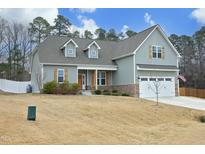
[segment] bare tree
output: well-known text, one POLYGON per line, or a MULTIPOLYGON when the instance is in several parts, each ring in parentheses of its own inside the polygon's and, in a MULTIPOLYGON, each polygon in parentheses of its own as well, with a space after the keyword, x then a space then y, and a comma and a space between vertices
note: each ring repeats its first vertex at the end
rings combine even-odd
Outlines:
POLYGON ((161 93, 159 93, 162 86, 161 83, 158 78, 151 77, 149 78, 153 80, 152 83, 154 87, 153 89, 151 84, 150 86, 149 84, 149 88, 153 91, 156 96, 156 105, 159 105, 159 94, 161 93))
POLYGON ((23 27, 23 25, 16 23, 12 23, 11 26, 11 33, 13 45, 11 57, 11 69, 13 69, 12 74, 12 79, 17 80, 18 78, 18 76, 21 72, 20 65, 21 67, 22 54, 20 48, 20 37, 23 27))
POLYGON ((153 81, 154 87, 155 87, 154 91, 156 95, 157 106, 158 104, 159 106, 158 98, 159 100, 159 93, 160 85, 160 81, 156 79, 156 81, 153 81))
POLYGON ((0 19, 0 59, 3 55, 4 57, 5 52, 4 54, 4 48, 5 50, 6 46, 4 42, 5 38, 5 30, 7 23, 7 21, 1 18, 0 19))
POLYGON ((12 39, 12 31, 10 26, 8 25, 10 24, 8 24, 5 29, 5 37, 4 42, 6 47, 5 50, 8 56, 7 55, 8 59, 9 69, 8 79, 11 79, 12 69, 11 71, 12 65, 12 57, 11 59, 12 55, 12 50, 13 46, 12 39))
POLYGON ((29 32, 28 27, 24 26, 21 24, 15 22, 11 23, 7 22, 8 21, 1 19, 6 23, 4 24, 0 23, 0 34, 4 34, 3 35, 0 39, 0 51, 3 50, 2 52, 3 52, 5 59, 4 58, 4 63, 6 63, 8 67, 6 69, 7 74, 6 77, 7 79, 16 80, 23 80, 29 77, 28 73, 25 71, 25 67, 29 62, 29 57, 28 59, 29 53, 33 52, 32 51, 32 44, 31 39, 32 41, 32 36, 29 32), (4 25, 4 31, 1 30, 4 25), (3 44, 2 42, 1 40, 3 40, 3 44))
POLYGON ((29 54, 31 53, 33 48, 31 47, 33 47, 32 42, 32 34, 29 32, 27 27, 23 27, 22 32, 21 30, 20 43, 21 41, 20 46, 22 54, 22 73, 25 69, 25 66, 28 62, 29 59, 28 58, 29 54))
POLYGON ((195 68, 199 71, 197 71, 197 75, 198 75, 196 79, 197 81, 197 87, 201 88, 205 87, 205 78, 204 80, 205 76, 204 70, 205 66, 204 64, 205 58, 205 26, 203 27, 193 35, 195 48, 196 52, 195 53, 195 58, 197 62, 197 68, 195 68))

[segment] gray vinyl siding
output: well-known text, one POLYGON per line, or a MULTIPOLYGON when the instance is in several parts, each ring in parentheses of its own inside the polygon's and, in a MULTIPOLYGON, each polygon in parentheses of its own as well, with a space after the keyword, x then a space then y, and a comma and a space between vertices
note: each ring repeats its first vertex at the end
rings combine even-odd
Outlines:
POLYGON ((40 65, 38 52, 35 52, 33 56, 32 55, 31 64, 31 83, 33 92, 38 92, 40 91, 38 86, 37 77, 37 76, 41 75, 41 70, 42 66, 40 65))
POLYGON ((141 64, 158 65, 168 65, 177 66, 177 55, 174 50, 173 50, 165 39, 159 31, 160 30, 155 30, 140 48, 136 53, 136 61, 135 59, 136 65, 136 83, 138 83, 138 77, 141 76, 166 76, 177 77, 178 73, 177 71, 173 72, 169 71, 142 71, 137 70, 137 64, 141 64), (156 45, 163 46, 164 48, 165 55, 164 59, 154 59, 149 57, 149 49, 150 45, 156 45))
POLYGON ((136 64, 145 64, 162 65, 170 65, 177 66, 177 56, 174 50, 173 50, 165 39, 159 31, 160 30, 155 30, 145 42, 140 48, 137 52, 136 55, 136 64), (165 57, 164 59, 150 59, 149 56, 149 49, 150 45, 157 45, 162 46, 164 47, 165 57))
POLYGON ((67 80, 71 83, 77 83, 78 81, 78 74, 77 67, 75 66, 53 66, 45 65, 43 68, 44 75, 43 82, 44 83, 51 81, 55 80, 54 79, 54 69, 56 68, 60 69, 64 69, 67 68, 68 72, 68 78, 67 80))
POLYGON ((134 67, 133 62, 133 56, 128 56, 130 57, 126 57, 121 59, 116 60, 116 64, 118 65, 118 69, 117 71, 113 71, 112 74, 112 84, 115 85, 121 85, 134 84, 134 72, 133 65, 134 67))

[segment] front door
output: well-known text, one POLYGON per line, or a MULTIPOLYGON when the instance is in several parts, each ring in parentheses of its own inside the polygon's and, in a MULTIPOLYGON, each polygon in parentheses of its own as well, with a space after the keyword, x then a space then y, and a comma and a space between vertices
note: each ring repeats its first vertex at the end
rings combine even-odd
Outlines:
POLYGON ((86 78, 85 74, 82 74, 82 89, 85 90, 86 88, 86 78))

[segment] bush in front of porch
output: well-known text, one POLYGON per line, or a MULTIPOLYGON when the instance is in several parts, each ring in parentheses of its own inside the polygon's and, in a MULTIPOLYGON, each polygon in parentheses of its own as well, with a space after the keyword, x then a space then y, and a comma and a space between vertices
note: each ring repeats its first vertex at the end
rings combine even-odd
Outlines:
POLYGON ((101 95, 102 94, 101 90, 95 90, 95 94, 97 95, 101 95))
POLYGON ((52 81, 45 83, 43 87, 43 93, 48 94, 64 94, 62 95, 70 94, 74 94, 74 95, 78 93, 79 91, 79 85, 76 83, 70 83, 67 81, 62 82, 64 83, 58 83, 55 81, 52 81))

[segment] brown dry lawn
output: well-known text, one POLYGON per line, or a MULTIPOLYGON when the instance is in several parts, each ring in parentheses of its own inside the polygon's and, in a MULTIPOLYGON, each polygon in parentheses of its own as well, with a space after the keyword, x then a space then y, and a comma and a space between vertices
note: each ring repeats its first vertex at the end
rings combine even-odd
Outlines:
POLYGON ((161 104, 157 107, 154 102, 150 102, 143 100, 130 97, 110 96, 57 96, 51 95, 29 94, 18 95, 4 94, 0 94, 0 144, 205 144, 205 124, 201 123, 197 120, 198 116, 205 115, 205 112, 161 104), (37 105, 37 121, 34 122, 26 120, 27 114, 27 105, 37 105))

